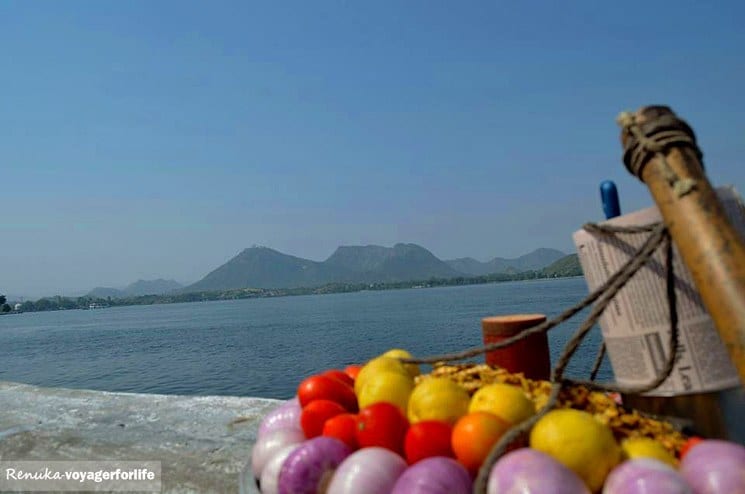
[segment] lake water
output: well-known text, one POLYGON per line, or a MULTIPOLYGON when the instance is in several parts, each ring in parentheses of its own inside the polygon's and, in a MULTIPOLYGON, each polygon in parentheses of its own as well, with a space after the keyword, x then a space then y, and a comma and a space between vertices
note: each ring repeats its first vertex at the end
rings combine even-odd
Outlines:
MULTIPOLYGON (((586 284, 579 278, 465 286, 163 305, 122 307, 88 311, 79 310, 32 313, 0 317, 0 380, 49 386, 146 393, 255 396, 288 399, 303 378, 323 369, 358 363, 394 347, 404 348, 421 357, 481 345, 480 318, 490 315, 539 312, 552 317, 587 295, 586 284)), ((570 366, 571 374, 588 376, 601 337, 596 327, 570 366)), ((552 360, 584 317, 585 313, 549 332, 552 360)), ((610 378, 612 374, 606 361, 599 377, 610 378)))

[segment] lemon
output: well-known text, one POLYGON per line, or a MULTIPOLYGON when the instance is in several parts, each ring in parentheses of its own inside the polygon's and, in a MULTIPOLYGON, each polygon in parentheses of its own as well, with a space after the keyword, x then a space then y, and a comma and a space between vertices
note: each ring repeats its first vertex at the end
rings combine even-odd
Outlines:
POLYGON ((468 412, 469 396, 466 390, 452 380, 444 378, 427 378, 416 385, 409 399, 408 408, 408 417, 411 424, 426 420, 438 420, 453 424, 462 416, 468 412))
POLYGON ((549 412, 536 423, 530 434, 530 447, 548 454, 577 474, 585 483, 592 492, 599 491, 608 473, 621 459, 620 450, 614 439, 612 432, 607 426, 598 421, 589 413, 572 409, 562 409, 549 412))
POLYGON ((387 402, 400 407, 405 414, 410 396, 414 387, 414 383, 408 375, 397 372, 384 371, 371 376, 367 379, 358 396, 359 409, 361 409, 378 402, 387 402))
POLYGON ((369 361, 360 371, 355 381, 354 389, 358 397, 367 379, 376 374, 382 372, 397 372, 405 375, 411 378, 403 364, 396 358, 380 356, 369 361))
MULTIPOLYGON (((383 354, 382 356, 396 358, 413 358, 413 355, 407 351, 402 349, 391 349, 383 354)), ((411 376, 413 378, 419 375, 420 371, 418 365, 412 363, 403 364, 403 365, 411 376)))
POLYGON ((649 458, 656 459, 677 469, 677 461, 660 442, 650 438, 641 437, 625 439, 621 444, 622 453, 625 459, 644 458, 649 458))
POLYGON ((484 411, 494 414, 513 425, 523 421, 531 416, 535 413, 535 408, 533 403, 520 388, 506 384, 492 384, 483 387, 476 392, 471 399, 468 412, 484 411))

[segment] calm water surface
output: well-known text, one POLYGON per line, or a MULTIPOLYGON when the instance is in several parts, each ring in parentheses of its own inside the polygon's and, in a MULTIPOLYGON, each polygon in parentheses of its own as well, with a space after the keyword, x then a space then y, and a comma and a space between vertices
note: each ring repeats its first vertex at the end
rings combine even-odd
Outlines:
MULTIPOLYGON (((176 394, 218 394, 286 398, 291 396, 302 378, 320 370, 360 362, 393 347, 405 348, 420 357, 481 345, 480 318, 489 315, 538 312, 553 316, 581 299, 587 292, 583 278, 502 283, 484 285, 212 302, 33 313, 0 317, 0 380, 51 386, 117 391, 176 394)), ((601 337, 596 327, 577 356, 571 370, 575 376, 589 373, 601 337)), ((549 333, 553 360, 585 314, 580 315, 549 333)), ((605 364, 600 377, 611 378, 609 367, 605 364)))

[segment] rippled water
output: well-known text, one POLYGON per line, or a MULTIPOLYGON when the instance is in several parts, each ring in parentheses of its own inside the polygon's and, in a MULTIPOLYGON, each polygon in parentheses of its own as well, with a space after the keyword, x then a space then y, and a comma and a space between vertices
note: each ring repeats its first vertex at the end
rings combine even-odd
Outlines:
MULTIPOLYGON (((393 347, 405 348, 419 356, 443 353, 481 344, 480 318, 489 315, 538 312, 552 316, 581 299, 587 292, 583 278, 502 283, 484 285, 196 303, 34 313, 0 317, 0 379, 41 385, 115 391, 179 394, 223 394, 283 398, 291 396, 302 377, 324 369, 360 362, 393 347)), ((571 368, 574 374, 589 373, 601 335, 595 328, 571 368)), ((582 319, 583 314, 549 333, 552 360, 582 319)), ((609 365, 604 364, 600 377, 610 378, 609 365)))

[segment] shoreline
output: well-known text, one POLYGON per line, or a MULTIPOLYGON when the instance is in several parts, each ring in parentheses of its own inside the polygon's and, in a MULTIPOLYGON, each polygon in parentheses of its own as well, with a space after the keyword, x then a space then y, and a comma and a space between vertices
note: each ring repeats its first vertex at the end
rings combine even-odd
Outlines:
POLYGON ((149 295, 119 299, 106 299, 86 297, 46 297, 33 302, 25 302, 20 311, 11 313, 15 314, 64 310, 100 310, 115 307, 168 304, 283 297, 310 295, 322 295, 344 293, 354 293, 366 291, 382 291, 406 289, 421 289, 454 286, 464 286, 521 281, 562 279, 581 277, 582 273, 563 276, 546 276, 538 270, 513 274, 500 273, 474 277, 461 277, 444 279, 434 278, 427 280, 418 280, 402 282, 370 283, 335 283, 314 287, 289 288, 277 289, 247 288, 160 295, 149 295), (92 303, 100 306, 93 309, 89 308, 92 303))

